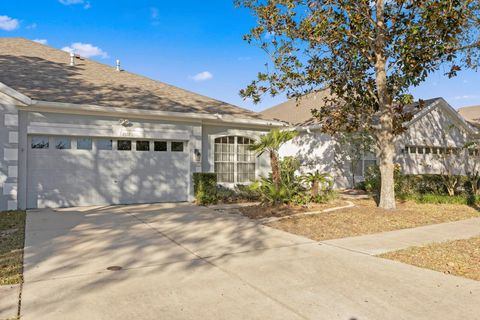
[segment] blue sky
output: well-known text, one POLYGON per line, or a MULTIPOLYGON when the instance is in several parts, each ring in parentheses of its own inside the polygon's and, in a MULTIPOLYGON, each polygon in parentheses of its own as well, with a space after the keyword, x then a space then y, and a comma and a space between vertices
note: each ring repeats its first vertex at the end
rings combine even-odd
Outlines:
MULTIPOLYGON (((0 10, 0 37, 23 37, 29 39, 46 40, 48 45, 56 48, 75 47, 77 51, 103 63, 114 65, 117 58, 121 60, 123 69, 257 111, 284 101, 285 97, 267 98, 260 104, 256 105, 239 97, 238 91, 254 79, 258 71, 263 71, 268 57, 259 49, 244 42, 241 37, 256 23, 247 10, 234 8, 233 0, 183 1, 154 1, 138 0, 134 1, 86 0, 44 0, 40 1, 22 0, 9 1, 3 0, 0 10)), ((424 99, 442 96, 454 107, 480 105, 480 75, 477 71, 462 72, 456 79, 447 79, 440 73, 432 75, 424 84, 411 90, 415 97, 424 99)))

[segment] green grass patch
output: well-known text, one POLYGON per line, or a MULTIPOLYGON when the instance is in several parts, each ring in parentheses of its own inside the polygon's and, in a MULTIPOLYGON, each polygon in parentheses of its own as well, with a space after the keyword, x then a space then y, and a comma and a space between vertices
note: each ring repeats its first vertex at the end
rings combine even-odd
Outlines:
POLYGON ((447 195, 431 194, 423 194, 421 195, 405 195, 400 197, 401 199, 406 200, 412 200, 420 204, 451 204, 468 205, 472 205, 480 202, 480 197, 478 196, 459 195, 451 196, 447 195))
POLYGON ((0 285, 4 285, 17 284, 23 282, 23 253, 25 234, 25 221, 26 215, 25 211, 7 211, 5 212, 0 212, 0 285))

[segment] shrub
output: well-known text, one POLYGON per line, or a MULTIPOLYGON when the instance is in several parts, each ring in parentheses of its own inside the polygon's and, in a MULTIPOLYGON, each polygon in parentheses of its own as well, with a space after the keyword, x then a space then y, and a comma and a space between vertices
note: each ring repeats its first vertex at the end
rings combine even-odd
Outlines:
POLYGON ((293 196, 297 193, 297 189, 292 189, 283 184, 277 188, 274 184, 271 178, 262 178, 256 181, 249 186, 250 193, 255 193, 259 195, 259 200, 264 204, 273 204, 290 203, 293 196))
MULTIPOLYGON (((429 195, 433 194, 440 195, 449 195, 449 191, 447 189, 447 184, 450 189, 453 184, 449 184, 446 178, 439 174, 421 174, 403 175, 400 170, 400 167, 396 166, 394 171, 395 187, 395 191, 398 196, 429 195)), ((378 194, 380 190, 380 173, 378 167, 371 167, 367 172, 364 183, 357 186, 369 192, 378 194)), ((467 177, 463 176, 457 176, 453 177, 458 181, 454 190, 453 189, 455 195, 463 194, 472 188, 469 186, 467 177)))
POLYGON ((216 173, 193 173, 194 191, 195 196, 197 204, 203 205, 214 204, 218 202, 217 193, 217 177, 216 173))
POLYGON ((261 198, 259 193, 252 190, 251 189, 248 185, 243 185, 239 184, 235 186, 235 191, 236 193, 239 198, 248 201, 257 201, 261 198))
POLYGON ((280 186, 276 188, 271 175, 267 178, 261 178, 245 188, 251 196, 259 200, 264 204, 288 204, 292 203, 300 205, 305 205, 312 202, 319 203, 324 203, 336 196, 332 190, 333 182, 331 178, 328 174, 324 174, 317 171, 303 176, 299 176, 295 174, 300 167, 300 161, 294 157, 286 157, 279 162, 281 182, 280 186))
POLYGON ((460 195, 448 196, 450 195, 430 194, 422 194, 420 195, 413 195, 403 196, 404 199, 412 200, 417 203, 426 204, 454 204, 469 205, 473 205, 479 202, 480 198, 479 196, 460 195))
POLYGON ((232 189, 219 185, 217 188, 217 198, 219 202, 226 203, 242 202, 249 201, 259 201, 259 194, 251 189, 249 185, 236 185, 234 189, 232 189))
MULTIPOLYGON (((367 169, 365 176, 365 180, 362 185, 366 191, 372 193, 379 194, 381 185, 381 179, 379 166, 373 166, 367 169)), ((394 172, 394 181, 395 185, 394 187, 396 192, 398 193, 401 186, 403 175, 402 177, 400 165, 395 165, 394 172)))

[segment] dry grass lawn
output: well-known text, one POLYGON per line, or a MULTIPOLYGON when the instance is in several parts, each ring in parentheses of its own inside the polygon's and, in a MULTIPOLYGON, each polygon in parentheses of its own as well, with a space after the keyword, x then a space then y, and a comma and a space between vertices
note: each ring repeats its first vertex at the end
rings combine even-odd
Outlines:
POLYGON ((432 244, 424 247, 413 247, 398 251, 387 253, 379 256, 386 258, 425 268, 431 269, 449 274, 460 276, 480 281, 480 237, 475 237, 469 239, 445 242, 432 244))
POLYGON ((288 218, 269 224, 269 226, 289 232, 307 237, 318 241, 323 240, 347 237, 415 227, 425 225, 456 221, 476 217, 480 217, 480 212, 473 208, 465 205, 441 204, 417 204, 411 201, 399 202, 395 211, 389 211, 377 208, 373 200, 367 199, 365 200, 353 200, 355 207, 331 212, 299 217, 288 218))
POLYGON ((22 281, 23 263, 23 253, 25 230, 25 211, 9 211, 7 212, 0 212, 0 285, 5 285, 21 283, 22 281))

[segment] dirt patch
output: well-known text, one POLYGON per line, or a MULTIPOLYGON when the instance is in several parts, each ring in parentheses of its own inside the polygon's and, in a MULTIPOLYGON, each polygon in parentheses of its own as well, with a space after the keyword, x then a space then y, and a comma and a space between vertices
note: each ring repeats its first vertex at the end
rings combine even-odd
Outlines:
POLYGON ((269 226, 292 233, 304 236, 317 241, 369 234, 415 227, 425 225, 461 220, 476 217, 480 217, 480 212, 473 208, 465 205, 460 205, 444 204, 440 205, 432 204, 418 204, 409 201, 397 203, 397 210, 385 210, 378 208, 373 200, 367 199, 363 200, 352 200, 356 207, 343 209, 331 212, 308 216, 294 217, 271 223, 269 226))
POLYGON ((388 253, 380 255, 380 257, 398 261, 409 264, 442 272, 449 274, 460 276, 480 281, 480 237, 476 237, 468 239, 433 244, 423 247, 413 247, 398 251, 388 253))
POLYGON ((22 281, 23 263, 23 254, 25 230, 25 211, 9 211, 7 212, 0 212, 0 285, 7 285, 21 283, 22 281))
POLYGON ((321 211, 327 209, 337 207, 344 206, 348 204, 345 200, 334 200, 324 204, 312 204, 307 207, 303 206, 286 205, 270 206, 263 206, 259 205, 240 208, 239 210, 243 215, 248 217, 252 219, 259 219, 275 217, 276 218, 281 217, 285 217, 301 213, 321 211))

